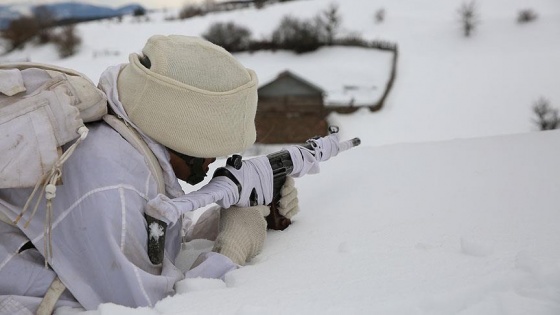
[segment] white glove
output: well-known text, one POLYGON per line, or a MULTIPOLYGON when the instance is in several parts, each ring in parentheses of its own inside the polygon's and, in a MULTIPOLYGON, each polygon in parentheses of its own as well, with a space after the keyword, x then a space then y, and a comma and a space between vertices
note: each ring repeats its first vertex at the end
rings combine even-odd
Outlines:
POLYGON ((245 265, 245 263, 261 252, 266 236, 267 224, 265 218, 270 212, 269 207, 261 205, 246 208, 236 207, 221 210, 220 215, 220 230, 212 251, 216 252, 228 257, 235 263, 239 265, 245 265))
POLYGON ((290 219, 299 212, 299 202, 297 196, 298 193, 296 188, 294 179, 290 176, 287 176, 284 184, 280 192, 280 198, 278 206, 278 210, 280 214, 289 219, 290 219))

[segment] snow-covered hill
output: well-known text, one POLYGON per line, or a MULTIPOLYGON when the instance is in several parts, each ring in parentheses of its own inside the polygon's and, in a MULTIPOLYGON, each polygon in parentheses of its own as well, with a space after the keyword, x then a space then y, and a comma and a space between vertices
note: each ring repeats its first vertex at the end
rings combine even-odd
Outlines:
MULTIPOLYGON (((288 230, 269 233, 264 252, 246 267, 230 273, 225 282, 196 279, 179 283, 179 295, 165 299, 151 308, 133 310, 107 303, 89 314, 333 314, 560 314, 560 211, 558 200, 560 182, 560 131, 535 132, 531 106, 540 96, 549 99, 553 107, 560 108, 560 7, 556 0, 497 0, 477 1, 481 22, 472 38, 461 37, 456 12, 462 0, 398 1, 338 0, 345 33, 358 32, 365 38, 389 40, 398 43, 400 52, 396 83, 382 111, 373 114, 364 109, 351 115, 332 115, 330 120, 341 127, 342 138, 361 137, 363 145, 324 163, 321 173, 295 180, 300 192, 301 212, 288 230), (516 23, 517 12, 528 7, 540 15, 536 21, 523 25, 516 23), (386 21, 376 25, 373 16, 380 7, 386 10, 386 21)), ((251 9, 209 15, 182 21, 164 21, 171 11, 152 14, 147 24, 126 19, 122 22, 91 22, 77 27, 84 40, 80 54, 60 61, 53 47, 28 47, 4 58, 11 60, 26 59, 74 68, 89 75, 95 81, 107 66, 127 61, 128 52, 140 51, 147 38, 154 34, 200 35, 215 21, 233 21, 251 28, 256 38, 270 34, 284 15, 312 17, 336 0, 309 0, 278 4, 259 11, 251 9)), ((301 56, 285 52, 235 55, 245 64, 255 70, 262 80, 284 66, 305 65, 310 76, 324 79, 325 90, 366 81, 383 71, 376 61, 357 54, 353 49, 336 47, 301 56), (351 74, 337 70, 361 68, 351 74)), ((203 248, 209 244, 202 242, 190 245, 203 248)), ((77 313, 68 309, 57 314, 77 313)))
MULTIPOLYGON (((357 32, 367 39, 381 39, 395 42, 399 45, 400 51, 396 82, 383 110, 378 113, 358 113, 353 116, 334 116, 330 118, 352 136, 363 125, 368 126, 368 133, 361 135, 364 145, 370 145, 476 137, 534 131, 532 105, 540 97, 548 98, 553 106, 560 107, 560 18, 560 6, 553 0, 525 1, 492 0, 478 3, 480 23, 473 37, 467 39, 460 34, 457 11, 461 1, 383 1, 353 0, 338 2, 342 19, 342 34, 357 32), (529 7, 539 15, 538 20, 523 25, 516 23, 517 11, 529 7), (383 23, 375 24, 373 15, 380 8, 385 8, 386 18, 383 23)), ((310 19, 335 1, 325 0, 287 2, 269 6, 261 10, 247 9, 216 14, 180 21, 164 21, 177 13, 172 10, 151 14, 149 23, 140 23, 131 18, 121 23, 105 21, 80 24, 79 31, 83 38, 82 49, 78 55, 60 60, 52 46, 37 47, 33 45, 4 57, 3 60, 20 60, 29 59, 78 69, 96 81, 103 70, 109 65, 126 62, 129 52, 139 52, 150 35, 176 33, 190 35, 202 35, 212 23, 232 21, 250 28, 255 38, 269 36, 285 14, 310 19)), ((344 85, 367 86, 367 82, 382 82, 388 71, 387 64, 374 57, 366 58, 361 50, 350 48, 325 48, 311 55, 298 55, 282 52, 271 54, 267 52, 237 55, 242 62, 253 68, 264 82, 286 68, 311 79, 322 78, 316 83, 328 91, 340 91, 344 85), (306 62, 315 56, 315 62, 306 62)))
MULTIPOLYGON (((84 313, 90 315, 254 314, 548 314, 560 314, 560 208, 558 202, 560 191, 560 130, 519 135, 425 143, 358 147, 323 164, 321 173, 296 180, 300 195, 301 212, 286 231, 269 232, 264 251, 246 267, 229 273, 224 280, 190 279, 177 283, 178 295, 160 301, 154 308, 131 309, 111 304, 102 305, 97 311, 84 313)), ((191 249, 208 248, 209 242, 201 241, 190 245, 191 249)), ((58 314, 76 314, 74 310, 61 310, 58 314)))

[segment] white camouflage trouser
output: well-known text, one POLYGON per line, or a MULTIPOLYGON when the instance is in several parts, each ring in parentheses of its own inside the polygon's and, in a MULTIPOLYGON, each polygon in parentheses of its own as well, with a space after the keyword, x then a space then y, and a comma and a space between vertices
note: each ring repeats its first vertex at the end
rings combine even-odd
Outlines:
MULTIPOLYGON (((0 253, 0 257, 5 258, 0 263, 0 315, 30 315, 35 313, 36 309, 56 275, 52 269, 45 267, 44 258, 34 247, 21 250, 24 245, 29 244, 27 238, 17 227, 9 225, 0 221, 0 253)), ((80 307, 80 305, 66 289, 56 305, 58 307, 63 306, 80 307)))

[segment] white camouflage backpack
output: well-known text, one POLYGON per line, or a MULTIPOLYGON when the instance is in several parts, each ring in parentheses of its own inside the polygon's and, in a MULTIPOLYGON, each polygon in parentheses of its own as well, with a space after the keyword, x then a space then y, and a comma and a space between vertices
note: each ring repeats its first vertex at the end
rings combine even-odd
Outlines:
POLYGON ((35 63, 18 63, 16 64, 0 64, 0 188, 16 188, 35 187, 29 201, 41 187, 49 201, 49 194, 54 197, 57 181, 61 178, 62 165, 89 132, 83 123, 99 120, 107 113, 106 96, 84 75, 76 71, 55 66, 35 63), (63 153, 61 147, 71 141, 75 141, 63 153))
MULTIPOLYGON (((55 196, 57 182, 62 174, 62 166, 79 144, 87 137, 88 130, 84 123, 103 120, 116 131, 146 158, 146 162, 158 184, 158 192, 165 193, 165 187, 162 172, 155 156, 141 137, 134 129, 114 116, 107 114, 107 96, 100 90, 84 75, 74 70, 39 63, 20 63, 16 64, 0 64, 0 189, 35 187, 16 222, 27 209, 39 191, 38 199, 44 195, 47 200, 47 218, 45 218, 45 265, 52 254, 50 240, 51 225, 48 216, 52 209, 52 200, 55 196), (70 143, 63 152, 61 146, 70 143)), ((39 306, 37 314, 51 314, 58 299, 65 289, 64 284, 56 276, 39 306)), ((15 225, 12 221, 0 211, 0 221, 15 225)))

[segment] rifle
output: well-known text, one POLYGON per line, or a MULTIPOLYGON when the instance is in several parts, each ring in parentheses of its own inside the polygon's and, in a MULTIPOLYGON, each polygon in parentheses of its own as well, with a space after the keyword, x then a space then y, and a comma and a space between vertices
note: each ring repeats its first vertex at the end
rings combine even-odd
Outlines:
POLYGON ((172 200, 161 195, 149 202, 146 211, 146 218, 148 225, 148 254, 152 263, 158 264, 163 261, 165 238, 165 231, 169 223, 175 223, 181 214, 216 202, 223 208, 228 208, 233 205, 244 207, 259 205, 269 205, 271 209, 270 213, 266 218, 268 229, 283 230, 291 224, 290 220, 280 214, 277 208, 280 197, 281 189, 288 175, 299 177, 309 173, 317 173, 319 169, 318 163, 327 160, 338 153, 359 145, 361 142, 359 138, 338 142, 338 127, 330 126, 328 136, 309 139, 305 144, 292 146, 266 156, 243 160, 240 155, 234 155, 227 159, 225 167, 221 167, 216 170, 211 181, 198 190, 172 200))
MULTIPOLYGON (((272 153, 267 156, 273 171, 273 200, 269 205, 270 209, 270 213, 266 218, 268 229, 279 230, 283 230, 291 224, 291 220, 281 215, 278 210, 278 206, 280 198, 280 193, 288 175, 292 174, 294 167, 289 151, 285 150, 280 150, 280 151, 272 153)), ((315 142, 309 141, 301 146, 309 150, 314 150, 315 142)), ((352 147, 358 146, 362 141, 358 138, 354 138, 350 140, 352 147)), ((338 128, 334 126, 329 126, 329 134, 338 133, 338 128)))

